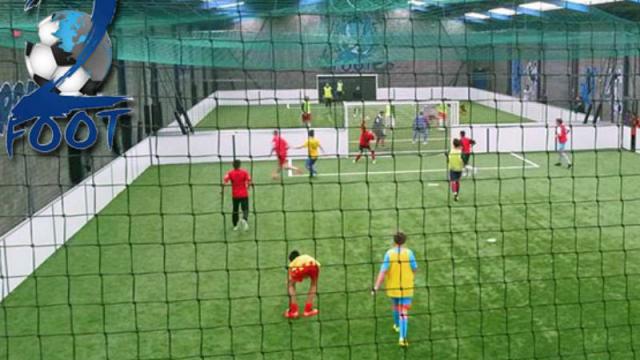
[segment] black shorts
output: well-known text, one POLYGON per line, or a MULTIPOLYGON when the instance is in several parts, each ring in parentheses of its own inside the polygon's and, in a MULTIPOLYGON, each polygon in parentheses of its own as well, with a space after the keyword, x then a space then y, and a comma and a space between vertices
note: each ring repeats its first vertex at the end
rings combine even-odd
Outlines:
POLYGON ((462 176, 462 172, 460 171, 450 171, 449 174, 450 181, 459 181, 462 176))
POLYGON ((372 151, 370 147, 370 145, 366 146, 359 145, 359 148, 360 152, 364 152, 362 151, 367 150, 371 152, 372 151))
POLYGON ((233 198, 232 201, 233 208, 233 212, 238 212, 239 208, 242 209, 243 212, 247 212, 249 207, 249 200, 248 196, 243 198, 233 198))
POLYGON ((468 165, 470 158, 471 154, 469 153, 465 154, 464 152, 461 156, 463 163, 465 166, 468 165))

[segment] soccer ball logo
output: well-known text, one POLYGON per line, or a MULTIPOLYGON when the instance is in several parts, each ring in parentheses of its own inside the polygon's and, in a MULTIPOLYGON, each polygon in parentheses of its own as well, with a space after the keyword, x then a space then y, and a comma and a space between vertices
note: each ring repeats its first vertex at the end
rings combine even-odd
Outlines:
MULTIPOLYGON (((92 26, 91 16, 83 12, 66 10, 55 12, 40 22, 38 28, 39 44, 27 43, 25 57, 27 69, 32 79, 41 86, 48 81, 56 80, 65 74, 76 61, 84 47, 84 43, 92 26)), ((112 57, 112 45, 109 37, 106 33, 99 45, 83 66, 58 86, 57 90, 63 95, 77 96, 82 95, 95 95, 109 73, 112 57)))

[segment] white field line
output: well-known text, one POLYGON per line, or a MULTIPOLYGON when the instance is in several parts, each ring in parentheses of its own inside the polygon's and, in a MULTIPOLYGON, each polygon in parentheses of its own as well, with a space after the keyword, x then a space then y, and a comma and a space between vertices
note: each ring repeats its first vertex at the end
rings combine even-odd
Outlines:
POLYGON ((288 160, 289 169, 288 170, 288 175, 290 178, 293 174, 292 168, 293 164, 293 160, 290 158, 288 160))
POLYGON ((514 157, 524 162, 533 167, 538 168, 540 167, 540 165, 517 154, 513 152, 509 153, 514 157))
MULTIPOLYGON (((406 142, 411 142, 414 140, 410 139, 386 139, 386 142, 388 143, 392 143, 401 142, 399 143, 406 142)), ((446 139, 447 138, 441 137, 433 138, 429 137, 428 140, 429 141, 445 141, 446 139)), ((353 140, 349 142, 352 143, 359 143, 359 140, 353 140)))
MULTIPOLYGON (((446 173, 447 169, 425 169, 423 170, 410 170, 388 171, 379 171, 357 172, 326 173, 320 173, 316 176, 324 177, 339 176, 380 175, 399 174, 422 173, 446 173)), ((522 166, 513 166, 491 167, 478 167, 474 169, 489 171, 490 170, 511 170, 534 169, 540 166, 524 165, 522 166)), ((293 177, 309 176, 307 175, 293 175, 293 177)))

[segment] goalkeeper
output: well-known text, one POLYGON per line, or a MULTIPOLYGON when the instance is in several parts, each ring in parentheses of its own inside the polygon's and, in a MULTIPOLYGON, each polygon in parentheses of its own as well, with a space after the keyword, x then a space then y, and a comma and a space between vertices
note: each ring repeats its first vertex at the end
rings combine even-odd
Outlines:
POLYGON ((307 297, 303 314, 304 317, 316 316, 319 312, 317 309, 313 309, 313 301, 316 294, 320 268, 320 263, 312 257, 308 255, 301 255, 297 250, 293 250, 289 255, 288 276, 288 282, 287 280, 289 299, 289 307, 284 314, 285 318, 294 319, 299 317, 299 309, 296 298, 296 283, 301 282, 307 278, 309 278, 311 282, 307 297))

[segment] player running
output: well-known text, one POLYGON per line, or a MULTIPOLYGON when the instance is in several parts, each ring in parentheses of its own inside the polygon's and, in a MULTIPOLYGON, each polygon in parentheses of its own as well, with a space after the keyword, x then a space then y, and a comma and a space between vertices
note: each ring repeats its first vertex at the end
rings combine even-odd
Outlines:
POLYGON ((251 178, 248 172, 241 168, 241 160, 233 160, 233 169, 228 172, 224 177, 222 187, 222 192, 224 195, 224 185, 230 183, 232 187, 232 201, 233 207, 232 218, 233 230, 237 231, 241 225, 245 232, 249 229, 248 219, 249 211, 249 200, 248 189, 251 183, 251 178), (242 207, 243 216, 241 220, 239 220, 239 208, 242 207))
POLYGON ((399 232, 394 235, 394 246, 386 252, 379 273, 372 291, 372 295, 375 295, 384 280, 386 294, 392 301, 392 305, 394 322, 393 329, 399 333, 399 345, 405 347, 409 345, 407 338, 408 332, 408 312, 411 306, 414 293, 414 276, 417 269, 417 263, 413 251, 403 246, 407 240, 407 236, 403 232, 399 232))
POLYGON ((461 143, 459 139, 453 139, 453 148, 450 152, 448 156, 449 179, 451 187, 451 190, 454 196, 454 201, 459 201, 460 181, 464 167, 464 165, 461 154, 461 143))
POLYGON ((377 150, 378 145, 385 146, 385 136, 386 138, 385 130, 385 126, 384 111, 380 111, 374 120, 373 125, 373 131, 375 135, 376 145, 377 150))
POLYGON ((472 147, 477 143, 472 138, 466 137, 466 131, 460 131, 460 141, 461 145, 462 153, 461 157, 463 162, 464 167, 463 176, 468 176, 471 172, 476 173, 477 171, 470 164, 469 166, 470 159, 472 152, 472 147))
POLYGON ((310 317, 318 314, 319 310, 313 308, 313 301, 316 294, 320 268, 320 263, 312 257, 308 255, 301 255, 298 251, 294 250, 289 254, 288 277, 287 283, 289 298, 289 307, 284 314, 285 318, 294 319, 299 317, 299 309, 296 298, 296 283, 299 283, 309 277, 311 283, 308 292, 303 315, 305 317, 310 317))
POLYGON ((299 168, 288 164, 287 157, 289 146, 286 140, 283 138, 278 130, 274 130, 273 134, 272 145, 272 149, 270 153, 270 157, 274 153, 276 154, 278 161, 278 167, 273 171, 272 176, 274 180, 278 179, 283 170, 291 170, 296 172, 296 174, 301 174, 302 172, 299 168))
POLYGON ((366 123, 364 119, 361 123, 361 134, 359 140, 359 153, 353 161, 353 163, 357 163, 362 156, 364 151, 367 150, 370 154, 372 159, 372 163, 375 164, 376 162, 375 150, 371 149, 370 142, 375 139, 374 134, 366 128, 366 123))
POLYGON ((568 135, 570 131, 566 127, 563 123, 562 119, 558 118, 556 121, 556 136, 557 150, 559 155, 558 157, 558 161, 554 166, 562 166, 562 162, 566 162, 568 170, 573 166, 570 159, 566 152, 566 144, 568 140, 568 135))
POLYGON ((314 130, 309 130, 307 140, 301 145, 295 148, 298 149, 306 148, 308 157, 305 163, 305 167, 309 170, 309 177, 311 178, 317 175, 317 171, 315 167, 320 151, 324 152, 319 140, 315 138, 315 134, 314 130))
POLYGON ((310 100, 308 96, 305 96, 302 105, 302 113, 301 117, 303 125, 308 128, 310 126, 312 118, 311 108, 311 104, 310 100))

